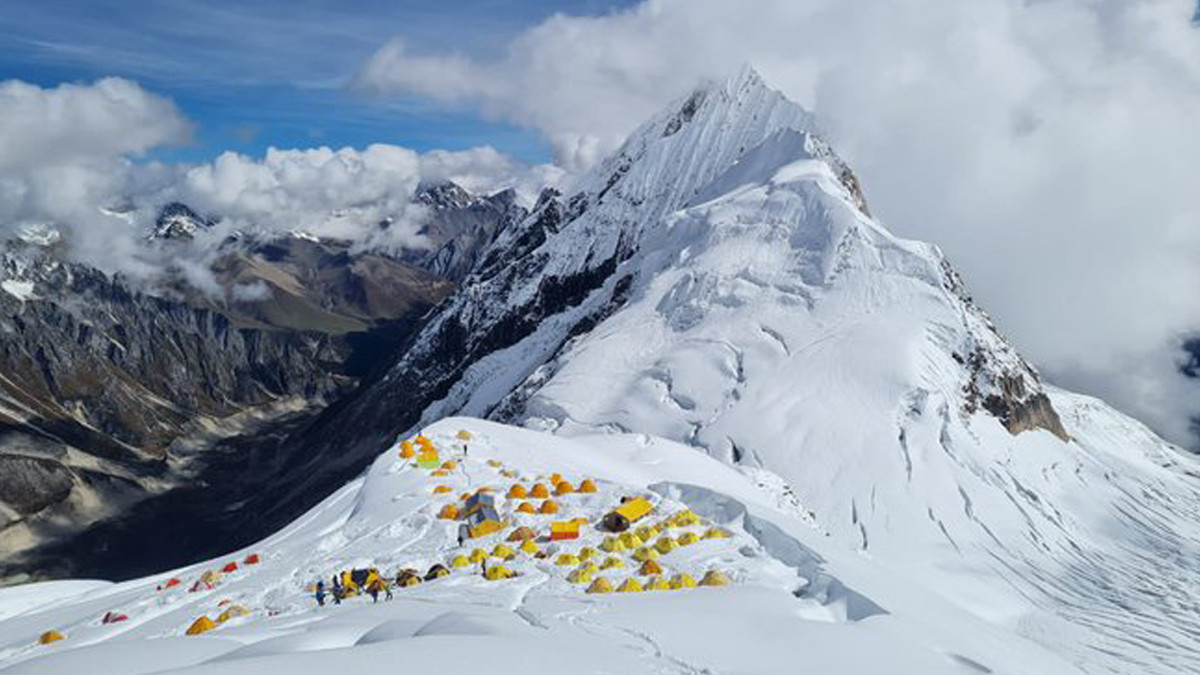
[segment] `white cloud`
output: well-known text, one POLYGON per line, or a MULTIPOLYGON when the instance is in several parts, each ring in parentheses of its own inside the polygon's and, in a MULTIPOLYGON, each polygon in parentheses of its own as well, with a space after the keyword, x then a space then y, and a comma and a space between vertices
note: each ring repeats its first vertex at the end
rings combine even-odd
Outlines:
MULTIPOLYGON (((95 263, 118 258, 126 263, 123 270, 136 276, 147 273, 152 266, 140 259, 136 235, 122 219, 101 213, 98 207, 109 204, 114 197, 126 193, 137 181, 126 158, 139 155, 159 145, 183 143, 189 138, 190 125, 170 101, 141 89, 136 83, 117 78, 106 78, 89 85, 65 84, 47 89, 13 80, 0 83, 0 234, 7 236, 31 225, 50 223, 67 227, 74 233, 67 240, 77 255, 95 263)), ((159 167, 147 166, 143 177, 148 178, 159 172, 159 167)))
POLYGON ((555 16, 514 39, 500 57, 484 62, 456 55, 412 54, 399 39, 381 48, 359 73, 356 84, 369 90, 424 95, 447 103, 476 105, 483 113, 545 132, 566 167, 582 167, 614 147, 637 123, 705 76, 720 76, 749 61, 793 98, 815 110, 839 148, 859 171, 875 211, 898 233, 938 242, 964 270, 972 288, 1024 351, 1065 384, 1089 389, 1139 415, 1176 440, 1185 440, 1186 419, 1200 408, 1200 397, 1173 372, 1179 335, 1200 327, 1200 230, 1193 183, 1200 174, 1200 37, 1192 21, 1196 8, 1193 0, 912 0, 908 2, 823 0, 649 0, 629 10, 600 17, 555 16))
POLYGON ((379 144, 360 150, 351 148, 269 149, 261 159, 227 152, 202 165, 170 165, 131 161, 151 149, 188 140, 191 124, 169 100, 148 92, 132 81, 108 77, 89 85, 66 84, 47 89, 17 81, 0 82, 0 239, 46 224, 63 229, 71 253, 82 262, 151 283, 169 271, 211 297, 222 294, 208 268, 214 254, 213 247, 237 228, 284 231, 298 230, 355 241, 361 248, 388 250, 425 245, 417 230, 425 209, 410 202, 421 180, 455 180, 470 190, 489 192, 508 187, 532 193, 562 173, 552 167, 529 167, 488 147, 457 152, 435 151, 422 155, 398 146, 379 144), (178 200, 221 222, 188 247, 147 247, 142 239, 161 204, 178 200), (116 211, 106 208, 118 205, 140 207, 116 211))

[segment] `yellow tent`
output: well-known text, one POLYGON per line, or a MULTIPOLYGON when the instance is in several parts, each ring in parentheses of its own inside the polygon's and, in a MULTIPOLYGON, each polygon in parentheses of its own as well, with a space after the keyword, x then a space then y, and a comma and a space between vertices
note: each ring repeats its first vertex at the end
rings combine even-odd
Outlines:
POLYGON ((427 572, 425 576, 425 581, 432 581, 432 580, 449 576, 452 572, 444 566, 439 564, 434 564, 427 572))
POLYGON ((527 539, 520 545, 520 550, 528 554, 537 554, 540 550, 536 544, 535 544, 533 539, 527 539))
POLYGON ((522 513, 527 513, 531 514, 536 513, 536 508, 529 502, 527 501, 522 503, 517 507, 516 511, 522 513))
POLYGON ((653 576, 646 582, 645 589, 648 591, 653 591, 670 590, 670 585, 662 576, 653 576))
POLYGON ((684 510, 674 515, 671 520, 674 525, 680 527, 699 525, 701 521, 699 516, 690 510, 684 510))
POLYGON ((730 583, 725 574, 718 570, 709 570, 702 579, 699 585, 704 586, 726 586, 730 583))
POLYGON ((440 468, 431 472, 430 475, 432 477, 446 477, 450 475, 449 471, 440 468))
POLYGON ((239 605, 231 605, 222 612, 218 617, 216 621, 218 623, 224 623, 232 618, 240 616, 248 615, 249 611, 239 605))
POLYGON ((594 572, 584 568, 577 568, 568 575, 567 580, 572 583, 587 583, 592 581, 594 577, 594 572))
POLYGON ((705 532, 704 537, 705 539, 722 538, 730 538, 731 534, 727 531, 721 528, 713 527, 705 532))
POLYGON ((611 569, 615 568, 622 569, 626 567, 625 562, 620 558, 613 556, 609 556, 601 563, 601 569, 611 569))
POLYGON ((472 435, 469 431, 465 430, 459 430, 456 435, 456 438, 459 440, 468 441, 472 439, 472 435))
POLYGON ((573 493, 575 490, 571 483, 564 480, 559 482, 556 484, 555 493, 557 496, 561 496, 573 493))
POLYGON ((689 546, 699 541, 699 537, 693 532, 685 532, 678 537, 677 542, 680 546, 689 546))
POLYGON ((579 484, 578 492, 583 493, 594 493, 597 491, 597 487, 592 479, 585 479, 579 484))
POLYGON ((216 628, 216 624, 205 615, 200 617, 194 621, 186 631, 186 635, 198 635, 216 628))
POLYGON ((638 573, 641 575, 646 576, 661 574, 663 571, 662 567, 654 560, 646 560, 641 566, 638 573))
POLYGON ((598 554, 594 548, 584 546, 586 547, 581 548, 578 554, 579 559, 582 561, 586 561, 595 558, 598 554))
POLYGON ((545 485, 539 482, 534 484, 527 496, 538 499, 544 499, 549 497, 549 492, 545 485))
POLYGON ((662 554, 667 554, 679 547, 673 538, 665 536, 659 538, 654 545, 657 550, 662 554))
POLYGON ((659 557, 658 551, 653 548, 644 547, 640 547, 633 553, 632 557, 639 562, 646 562, 644 561, 655 559, 659 557))
POLYGON ((514 483, 507 492, 506 496, 510 499, 525 499, 528 495, 528 491, 525 486, 519 483, 514 483))
POLYGON ((558 556, 555 561, 555 564, 561 566, 573 566, 578 565, 580 561, 577 556, 567 553, 563 553, 558 556))
POLYGON ((484 550, 479 548, 475 548, 471 553, 469 557, 469 561, 473 563, 480 563, 488 558, 488 553, 484 550))
POLYGON ((629 577, 617 588, 617 592, 627 593, 632 592, 642 592, 644 589, 639 581, 633 577, 629 577))
POLYGON ((595 579, 585 592, 591 594, 603 594, 613 592, 613 588, 610 582, 605 577, 600 577, 595 579))
POLYGON ((462 555, 456 555, 451 561, 450 565, 455 568, 459 568, 468 566, 472 564, 472 563, 466 556, 462 555))
POLYGON ((502 544, 497 544, 492 551, 491 556, 507 560, 515 557, 515 552, 509 546, 502 544))
POLYGON ((484 575, 487 580, 493 580, 491 581, 507 579, 516 576, 514 572, 507 568, 501 565, 495 565, 488 568, 487 569, 484 575))
POLYGON ((581 561, 581 563, 577 569, 587 570, 594 574, 599 571, 599 569, 595 562, 589 561, 581 561))
POLYGON ((641 546, 644 544, 644 540, 633 533, 629 532, 625 532, 620 535, 620 541, 624 544, 625 548, 636 548, 641 546))
POLYGON ((422 579, 419 574, 412 570, 406 570, 397 575, 396 584, 399 587, 411 587, 422 583, 422 579))
POLYGON ((446 485, 436 485, 432 490, 432 494, 442 494, 451 492, 453 489, 446 485))
POLYGON ((493 459, 487 461, 487 464, 492 467, 499 467, 503 465, 500 461, 493 459))
POLYGON ((623 551, 627 548, 620 538, 609 536, 611 537, 606 537, 600 545, 601 549, 607 552, 618 552, 623 551))
POLYGON ((444 470, 451 471, 455 470, 458 466, 456 461, 448 460, 442 464, 440 468, 444 470))
POLYGON ((539 509, 539 513, 547 515, 558 513, 559 509, 558 505, 556 502, 549 500, 544 500, 539 509))
POLYGON ((54 630, 50 630, 41 634, 38 641, 42 645, 48 645, 66 638, 62 633, 54 630))
POLYGON ((641 526, 636 531, 636 536, 644 542, 648 542, 655 537, 658 533, 655 529, 647 526, 641 526))
POLYGON ((438 515, 438 519, 451 520, 456 520, 459 514, 458 509, 454 504, 447 504, 443 506, 438 515))
POLYGON ((671 579, 670 584, 671 589, 678 589, 695 588, 697 584, 692 576, 685 573, 681 573, 676 575, 671 579))
POLYGON ((637 497, 627 500, 614 510, 614 512, 624 517, 630 523, 636 522, 648 514, 653 510, 653 505, 647 500, 641 497, 637 497))

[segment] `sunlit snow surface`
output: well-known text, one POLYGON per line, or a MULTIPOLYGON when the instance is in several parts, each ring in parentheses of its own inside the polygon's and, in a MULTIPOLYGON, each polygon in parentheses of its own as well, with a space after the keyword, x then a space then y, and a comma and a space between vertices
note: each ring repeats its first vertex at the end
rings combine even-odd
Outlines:
MULTIPOLYGON (((462 462, 450 477, 435 478, 386 451, 368 473, 268 540, 228 557, 154 577, 118 584, 58 582, 0 590, 0 657, 8 673, 288 673, 378 672, 382 669, 509 672, 600 673, 989 672, 1064 673, 1074 668, 1038 645, 948 603, 938 592, 830 542, 762 473, 755 479, 681 445, 644 436, 620 435, 569 439, 462 418, 437 423, 428 433, 444 453, 462 462), (659 514, 688 507, 732 532, 734 538, 706 540, 664 555, 659 561, 668 573, 724 569, 734 582, 728 587, 597 596, 565 581, 568 569, 522 554, 508 565, 522 575, 506 581, 484 581, 473 567, 457 569, 452 576, 397 591, 393 601, 353 598, 338 606, 317 607, 304 585, 346 567, 375 565, 388 572, 405 565, 423 570, 458 553, 455 522, 435 519, 441 504, 458 500, 458 493, 488 484, 503 489, 514 481, 486 462, 493 458, 526 479, 559 471, 567 479, 595 478, 599 492, 561 496, 562 517, 601 515, 623 494, 648 493, 661 500, 659 514), (202 572, 257 551, 263 561, 227 576, 215 590, 189 593, 186 589, 202 572), (202 636, 184 636, 187 626, 202 613, 214 618, 226 598, 252 611, 202 636), (67 638, 49 647, 35 644, 40 632, 57 629, 67 638), (460 428, 476 434, 465 459, 454 435, 460 428), (103 626, 100 618, 109 610, 127 613, 129 621, 103 626), (172 575, 185 583, 166 592, 154 589, 172 575), (452 486, 450 494, 431 495, 434 485, 452 486)), ((588 529, 582 542, 564 543, 563 551, 599 543, 603 533, 588 529)), ((550 516, 517 516, 544 531, 550 516)), ((633 568, 603 572, 615 583, 634 573, 633 568)), ((490 549, 502 535, 466 544, 490 549)))

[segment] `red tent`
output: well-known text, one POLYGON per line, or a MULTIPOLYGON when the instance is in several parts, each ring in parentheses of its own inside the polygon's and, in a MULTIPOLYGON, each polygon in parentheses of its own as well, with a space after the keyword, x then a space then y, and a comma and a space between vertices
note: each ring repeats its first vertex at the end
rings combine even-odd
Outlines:
POLYGON ((244 563, 250 565, 259 563, 260 559, 258 553, 252 553, 245 558, 244 563))
POLYGON ((104 616, 102 620, 103 625, 125 621, 129 618, 127 615, 120 613, 115 613, 109 610, 104 616))
POLYGON ((236 562, 230 562, 222 568, 222 573, 230 573, 235 571, 239 568, 236 562))
POLYGON ((181 584, 181 580, 177 578, 171 578, 165 583, 164 588, 170 588, 181 584))

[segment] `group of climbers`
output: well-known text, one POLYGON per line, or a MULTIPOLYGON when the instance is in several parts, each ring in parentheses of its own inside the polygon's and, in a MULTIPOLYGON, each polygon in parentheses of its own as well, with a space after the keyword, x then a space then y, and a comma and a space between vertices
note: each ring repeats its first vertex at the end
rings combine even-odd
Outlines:
MULTIPOLYGON (((327 598, 332 598, 334 603, 340 605, 343 600, 362 594, 370 596, 373 602, 378 602, 379 596, 384 595, 385 600, 393 599, 392 583, 375 568, 344 570, 332 576, 329 586, 322 580, 318 580, 311 588, 318 606, 324 606, 327 598)), ((402 585, 401 574, 397 574, 396 585, 402 585)))

